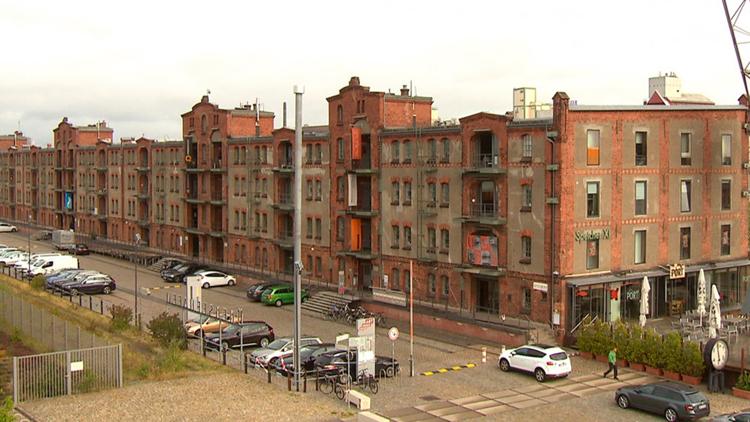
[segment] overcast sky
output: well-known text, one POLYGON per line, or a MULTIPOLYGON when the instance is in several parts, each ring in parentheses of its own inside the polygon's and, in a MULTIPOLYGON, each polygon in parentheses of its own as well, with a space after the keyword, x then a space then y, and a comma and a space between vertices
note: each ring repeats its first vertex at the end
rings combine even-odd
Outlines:
POLYGON ((513 87, 536 86, 539 99, 550 99, 556 91, 565 91, 581 104, 641 104, 647 95, 647 77, 673 70, 682 80, 684 92, 702 93, 720 104, 735 104, 743 89, 721 3, 717 0, 631 0, 624 2, 594 0, 478 1, 283 1, 257 2, 239 1, 195 2, 189 1, 55 2, 0 0, 0 39, 4 40, 0 62, 0 134, 12 133, 18 127, 38 145, 50 143, 54 126, 66 115, 75 126, 106 120, 115 129, 115 138, 145 135, 156 139, 181 137, 180 114, 189 110, 209 88, 211 101, 227 109, 259 98, 265 110, 276 112, 276 127, 281 126, 282 102, 289 103, 289 123, 293 125, 293 84, 305 85, 304 120, 307 124, 327 123, 327 96, 335 95, 353 74, 373 90, 398 92, 399 87, 412 81, 419 95, 432 96, 442 118, 460 117, 480 111, 503 113, 511 109, 513 87))

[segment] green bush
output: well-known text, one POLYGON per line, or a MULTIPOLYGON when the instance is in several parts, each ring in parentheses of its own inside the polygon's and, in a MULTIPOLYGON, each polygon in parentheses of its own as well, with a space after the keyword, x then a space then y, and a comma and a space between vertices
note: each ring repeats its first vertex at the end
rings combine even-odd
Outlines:
POLYGON ((667 334, 662 343, 661 351, 664 361, 664 369, 671 372, 684 373, 685 365, 686 367, 683 353, 682 340, 680 333, 676 332, 671 332, 667 334))
POLYGON ((154 318, 146 325, 151 333, 152 337, 158 341, 162 346, 169 346, 173 345, 179 349, 185 349, 187 345, 186 333, 182 322, 178 315, 164 312, 154 318))
POLYGON ((682 373, 691 376, 700 377, 704 374, 705 368, 705 363, 698 344, 694 342, 685 342, 682 350, 684 365, 682 373))
POLYGON ((31 279, 31 287, 37 290, 42 290, 45 288, 46 284, 46 276, 40 274, 35 276, 31 279))
POLYGON ((638 363, 643 364, 645 359, 644 343, 643 339, 644 333, 643 328, 637 324, 633 324, 629 326, 629 334, 626 345, 623 349, 623 358, 629 362, 638 363))
POLYGON ((157 360, 157 363, 159 370, 165 373, 172 373, 179 372, 185 369, 186 365, 183 353, 175 344, 171 344, 157 360))
POLYGON ((593 353, 597 355, 607 355, 614 345, 614 341, 612 337, 611 327, 607 322, 599 321, 593 324, 594 329, 593 340, 593 353))
POLYGON ((579 334, 577 338, 577 345, 580 351, 592 353, 593 351, 593 339, 594 327, 591 325, 583 325, 579 334))
POLYGON ((10 397, 6 397, 2 404, 0 407, 0 422, 12 422, 16 421, 13 410, 13 402, 10 397))
POLYGON ((127 329, 130 325, 133 319, 133 313, 132 309, 124 305, 113 305, 110 309, 110 313, 112 318, 110 324, 110 328, 114 331, 121 331, 127 329))
POLYGON ((746 370, 739 376, 735 385, 735 389, 736 388, 743 390, 750 391, 750 373, 746 370))
POLYGON ((22 341, 22 332, 17 328, 13 328, 13 330, 10 336, 10 339, 12 343, 21 343, 22 341))
POLYGON ((613 338, 614 346, 618 348, 617 357, 620 359, 625 359, 629 345, 629 336, 630 338, 629 328, 627 324, 621 321, 617 321, 619 322, 615 323, 612 330, 613 334, 613 338))
POLYGON ((662 360, 660 348, 661 348, 661 338, 654 330, 646 330, 643 337, 644 364, 656 368, 660 368, 661 367, 662 360))

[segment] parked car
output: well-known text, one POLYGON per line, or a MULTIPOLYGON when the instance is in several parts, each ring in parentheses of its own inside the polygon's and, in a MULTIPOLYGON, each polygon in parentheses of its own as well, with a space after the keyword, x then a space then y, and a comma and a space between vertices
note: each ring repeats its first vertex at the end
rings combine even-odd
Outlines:
MULTIPOLYGON (((332 372, 348 374, 352 379, 356 379, 358 374, 356 372, 357 350, 338 350, 318 355, 315 362, 315 368, 323 372, 332 372)), ((397 360, 390 357, 380 356, 375 356, 375 372, 374 376, 379 378, 382 374, 386 377, 391 377, 400 372, 400 366, 397 360)))
POLYGON ((196 271, 193 275, 200 278, 201 286, 206 289, 211 287, 220 286, 232 286, 236 285, 236 281, 235 277, 226 274, 222 272, 211 270, 202 270, 200 271, 196 271))
POLYGON ((727 414, 723 414, 715 417, 711 419, 711 422, 750 422, 750 412, 746 411, 741 411, 735 413, 727 414))
POLYGON ((61 286, 65 291, 72 295, 77 295, 82 293, 87 294, 94 294, 98 293, 109 294, 116 289, 116 281, 111 277, 104 274, 94 275, 81 280, 74 280, 70 282, 64 283, 61 286))
POLYGON ((507 349, 501 353, 498 359, 498 365, 502 371, 508 371, 512 369, 533 373, 537 381, 542 382, 549 378, 554 378, 565 377, 571 373, 571 364, 570 359, 566 352, 558 347, 539 344, 532 344, 513 349, 507 349))
POLYGON ((75 255, 89 255, 90 251, 87 245, 82 243, 78 243, 69 247, 68 252, 75 255))
POLYGON ((17 227, 8 223, 0 222, 0 232, 17 232, 17 227))
MULTIPOLYGON (((294 303, 294 288, 290 285, 283 284, 279 285, 275 285, 267 288, 261 295, 261 301, 266 304, 272 304, 278 307, 282 306, 284 304, 289 304, 294 303)), ((309 295, 306 290, 302 290, 301 295, 301 301, 304 303, 309 299, 309 295)))
POLYGON ((15 264, 17 262, 28 258, 28 253, 21 251, 10 251, 6 252, 0 253, 0 265, 7 266, 15 264))
POLYGON ((30 259, 23 259, 18 261, 13 265, 17 270, 21 271, 25 271, 29 269, 29 266, 35 266, 36 263, 41 262, 45 258, 55 256, 61 256, 61 254, 57 252, 53 253, 32 254, 30 259))
MULTIPOLYGON (((186 329, 188 335, 196 337, 201 337, 201 335, 207 335, 211 333, 215 333, 226 328, 231 325, 229 322, 223 321, 210 317, 203 318, 203 323, 193 325, 186 329)), ((238 320, 234 323, 239 323, 242 322, 238 320)))
POLYGON ((161 271, 161 276, 164 281, 169 282, 185 282, 186 276, 190 275, 200 270, 204 270, 205 266, 199 264, 195 264, 185 263, 172 268, 161 271))
POLYGON ((622 387, 615 391, 615 401, 620 408, 625 409, 630 407, 644 410, 651 413, 663 415, 666 420, 670 422, 681 420, 691 420, 710 415, 710 404, 707 398, 699 391, 693 387, 682 383, 671 381, 663 381, 650 384, 622 387))
POLYGON ((44 275, 64 269, 78 268, 79 266, 78 258, 68 255, 62 256, 53 256, 42 258, 37 262, 37 265, 32 265, 29 271, 24 275, 27 277, 32 277, 36 275, 44 275))
MULTIPOLYGON (((277 359, 285 353, 291 351, 294 346, 294 341, 293 337, 283 337, 275 340, 263 348, 259 348, 251 353, 251 357, 255 363, 262 366, 266 366, 273 360, 277 359)), ((322 342, 318 337, 302 336, 300 340, 300 346, 303 347, 312 344, 321 344, 322 342)))
POLYGON ((165 258, 162 262, 160 271, 161 270, 162 271, 173 268, 179 265, 185 264, 186 263, 182 260, 175 258, 165 258))
POLYGON ((250 286, 247 290, 247 296, 249 300, 256 301, 261 301, 261 297, 263 292, 268 288, 276 284, 277 283, 261 282, 263 283, 254 284, 250 286))
POLYGON ((263 321, 252 321, 243 323, 231 325, 219 333, 219 332, 209 334, 205 336, 205 340, 209 348, 226 350, 230 348, 256 346, 265 347, 275 339, 273 328, 263 321))
POLYGON ((41 230, 35 237, 35 239, 38 240, 42 241, 47 240, 51 240, 52 238, 52 231, 46 230, 41 230))
MULTIPOLYGON (((315 361, 318 356, 336 350, 336 345, 332 343, 323 343, 321 344, 313 344, 300 348, 300 358, 302 370, 307 371, 312 371, 315 367, 315 361)), ((285 353, 277 359, 274 362, 271 366, 275 371, 283 375, 286 375, 287 371, 294 371, 293 357, 293 350, 285 353)))
POLYGON ((61 289, 65 290, 63 286, 67 283, 78 282, 82 281, 90 277, 101 275, 101 273, 97 271, 93 270, 79 270, 77 271, 68 273, 62 276, 51 278, 47 278, 47 288, 53 290, 57 290, 61 289))

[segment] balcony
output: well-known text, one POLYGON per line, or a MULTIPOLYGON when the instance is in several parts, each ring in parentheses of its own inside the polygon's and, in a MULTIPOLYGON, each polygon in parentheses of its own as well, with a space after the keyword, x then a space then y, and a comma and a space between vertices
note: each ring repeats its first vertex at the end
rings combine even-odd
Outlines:
POLYGON ((273 168, 274 173, 275 172, 286 173, 293 173, 294 171, 294 167, 293 160, 289 159, 282 159, 279 164, 279 166, 273 168))
POLYGON ((204 168, 199 168, 196 162, 192 161, 188 163, 187 162, 185 167, 181 167, 181 169, 189 173, 198 173, 206 171, 206 169, 204 168))
POLYGON ((148 218, 142 218, 137 221, 137 224, 142 227, 148 227, 150 224, 150 220, 149 222, 148 218))
POLYGON ((492 277, 497 277, 505 275, 506 271, 505 268, 499 267, 484 266, 476 265, 468 263, 464 263, 459 267, 457 269, 459 272, 478 275, 492 277))
POLYGON ((151 170, 151 167, 147 164, 149 163, 142 163, 134 169, 138 172, 147 172, 151 170))
POLYGON ((345 249, 337 253, 337 255, 344 256, 350 256, 359 259, 367 260, 371 260, 377 258, 377 255, 374 254, 371 249, 367 248, 368 249, 364 249, 357 250, 345 249))
POLYGON ((474 203, 470 205, 468 214, 464 212, 464 214, 461 218, 462 222, 467 223, 475 223, 489 225, 502 225, 506 224, 506 219, 501 215, 497 206, 492 203, 474 203))
POLYGON ((211 195, 210 204, 213 205, 222 205, 226 204, 226 199, 224 199, 222 194, 220 192, 218 193, 214 193, 211 195))
POLYGON ((345 210, 345 214, 354 216, 359 217, 374 217, 378 215, 378 211, 374 210, 370 207, 351 207, 345 210))
POLYGON ((276 238, 272 241, 280 247, 286 249, 293 249, 294 245, 293 230, 280 230, 277 234, 276 238))
POLYGON ((204 230, 200 229, 197 227, 185 227, 185 232, 196 235, 203 235, 207 233, 204 230))
POLYGON ((286 211, 290 211, 294 210, 294 206, 293 199, 290 192, 283 192, 278 195, 278 200, 271 206, 280 210, 286 211))
POLYGON ((209 233, 210 236, 216 238, 224 238, 226 235, 222 230, 221 228, 213 228, 209 233))
POLYGON ((191 192, 187 197, 186 195, 185 200, 187 203, 194 204, 201 204, 207 202, 205 199, 200 199, 198 198, 198 194, 194 192, 191 192))
POLYGON ((108 191, 107 188, 101 188, 97 190, 96 193, 97 196, 104 196, 106 195, 108 191))
POLYGON ((502 167, 499 161, 499 155, 495 154, 480 154, 472 157, 470 161, 469 166, 463 169, 463 174, 469 174, 473 173, 493 175, 498 174, 505 174, 508 170, 502 167))
POLYGON ((101 221, 106 221, 108 217, 106 212, 102 213, 98 213, 96 218, 101 221))
POLYGON ((222 164, 221 160, 217 160, 212 163, 210 171, 213 173, 224 173, 228 170, 226 168, 222 166, 222 164))
POLYGON ((150 199, 150 194, 148 190, 146 189, 142 189, 144 190, 139 190, 136 196, 141 200, 146 200, 150 199))

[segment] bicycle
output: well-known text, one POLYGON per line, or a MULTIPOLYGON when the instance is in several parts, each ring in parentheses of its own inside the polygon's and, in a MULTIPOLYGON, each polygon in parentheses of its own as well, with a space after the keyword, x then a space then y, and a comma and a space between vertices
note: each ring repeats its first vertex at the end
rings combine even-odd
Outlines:
POLYGON ((346 394, 346 390, 341 380, 341 375, 337 373, 330 373, 323 376, 323 380, 319 387, 320 391, 325 394, 329 394, 333 392, 339 400, 343 400, 346 394))
POLYGON ((357 379, 357 383, 363 390, 368 389, 375 395, 379 390, 379 382, 376 377, 369 373, 365 370, 361 370, 357 379))

